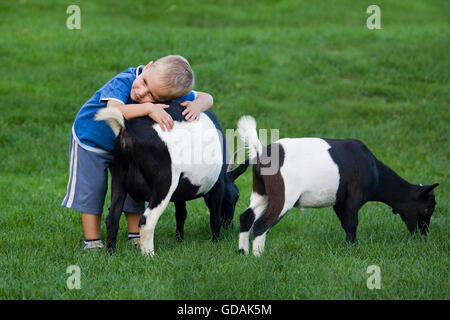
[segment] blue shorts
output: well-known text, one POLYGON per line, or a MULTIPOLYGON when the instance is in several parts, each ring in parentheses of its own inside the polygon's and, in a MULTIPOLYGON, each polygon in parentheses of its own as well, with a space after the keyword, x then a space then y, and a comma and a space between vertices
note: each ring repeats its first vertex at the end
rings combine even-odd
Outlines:
MULTIPOLYGON (((67 189, 67 193, 62 203, 63 206, 77 210, 83 213, 102 215, 103 208, 108 187, 108 169, 111 170, 112 166, 113 155, 108 152, 101 153, 90 151, 85 149, 76 141, 72 134, 69 155, 70 162, 69 167, 70 174, 67 189)), ((145 208, 145 202, 140 202, 136 203, 128 194, 124 204, 123 212, 143 213, 145 208)))

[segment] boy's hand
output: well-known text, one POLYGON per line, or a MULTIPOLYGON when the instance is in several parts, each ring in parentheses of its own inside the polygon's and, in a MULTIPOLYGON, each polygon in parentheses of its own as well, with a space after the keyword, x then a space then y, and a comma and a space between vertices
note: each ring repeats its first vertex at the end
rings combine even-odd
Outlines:
POLYGON ((183 116, 185 116, 185 119, 190 122, 195 121, 197 121, 202 111, 202 107, 194 100, 195 101, 185 101, 180 104, 180 106, 182 106, 186 108, 182 113, 183 116))
POLYGON ((146 103, 149 105, 149 111, 148 116, 158 123, 163 131, 167 131, 165 130, 166 128, 169 132, 173 127, 174 123, 172 118, 164 109, 170 108, 169 107, 169 105, 161 104, 146 103))

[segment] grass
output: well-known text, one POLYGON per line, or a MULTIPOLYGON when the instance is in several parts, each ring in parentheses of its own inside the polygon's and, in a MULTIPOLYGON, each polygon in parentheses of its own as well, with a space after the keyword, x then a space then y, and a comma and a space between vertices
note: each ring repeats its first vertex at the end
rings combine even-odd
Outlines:
POLYGON ((380 1, 382 30, 368 30, 365 25, 369 1, 240 1, 173 1, 167 2, 133 1, 75 1, 81 8, 81 30, 68 30, 66 9, 73 1, 21 1, 0 3, 0 71, 4 76, 0 81, 0 299, 449 299, 449 131, 449 5, 447 1, 380 1), (122 219, 117 254, 110 256, 105 252, 88 253, 82 250, 83 236, 80 215, 76 212, 60 207, 68 179, 68 145, 73 119, 80 107, 98 88, 120 71, 171 53, 180 53, 189 59, 196 74, 196 89, 211 93, 215 100, 214 109, 224 128, 235 128, 237 119, 244 114, 254 115, 260 128, 279 128, 281 137, 313 136, 335 138, 356 138, 365 142, 378 158, 411 183, 441 183, 436 190, 437 205, 428 237, 411 237, 399 217, 383 204, 371 203, 361 208, 357 245, 347 245, 338 220, 331 208, 290 212, 268 235, 265 254, 260 258, 237 255, 239 214, 248 207, 252 173, 247 172, 237 182, 241 196, 236 208, 234 229, 223 232, 221 243, 211 244, 207 210, 201 199, 189 202, 184 243, 175 242, 174 208, 171 204, 158 223, 155 236, 156 258, 145 257, 126 243, 126 222, 122 219), (366 287, 367 269, 371 264, 381 267, 381 290, 370 290, 366 287), (68 290, 66 267, 77 264, 81 270, 81 290, 68 290))

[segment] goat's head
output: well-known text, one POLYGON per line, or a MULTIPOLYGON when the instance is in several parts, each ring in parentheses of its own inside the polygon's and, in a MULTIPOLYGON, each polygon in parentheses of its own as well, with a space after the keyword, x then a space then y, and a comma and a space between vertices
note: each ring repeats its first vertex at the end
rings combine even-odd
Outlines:
POLYGON ((421 232, 421 234, 426 235, 428 231, 431 217, 434 211, 436 203, 433 189, 439 185, 438 183, 430 185, 417 187, 411 193, 409 201, 406 202, 394 210, 395 213, 399 213, 402 219, 411 233, 421 232))
POLYGON ((249 160, 247 160, 234 169, 233 168, 239 150, 234 153, 234 155, 229 164, 227 170, 225 177, 225 188, 222 209, 222 217, 224 226, 226 227, 230 225, 234 216, 235 207, 237 202, 239 198, 239 192, 238 188, 235 183, 235 181, 239 176, 245 172, 249 165, 249 160))

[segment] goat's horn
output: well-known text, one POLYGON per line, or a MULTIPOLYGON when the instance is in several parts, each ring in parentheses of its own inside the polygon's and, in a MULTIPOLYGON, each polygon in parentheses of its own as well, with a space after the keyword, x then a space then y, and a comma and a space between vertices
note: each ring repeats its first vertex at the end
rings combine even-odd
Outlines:
POLYGON ((232 159, 229 164, 227 168, 227 172, 233 171, 232 170, 238 154, 242 149, 243 148, 239 149, 233 154, 233 155, 232 159))

